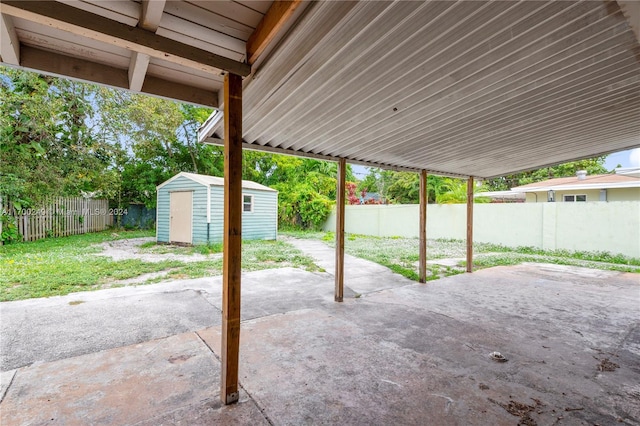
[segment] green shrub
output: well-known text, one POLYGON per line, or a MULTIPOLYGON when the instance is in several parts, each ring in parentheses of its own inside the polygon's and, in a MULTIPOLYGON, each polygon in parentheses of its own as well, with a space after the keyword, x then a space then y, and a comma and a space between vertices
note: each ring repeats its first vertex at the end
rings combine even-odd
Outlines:
POLYGON ((0 218, 2 225, 2 231, 0 235, 0 240, 4 244, 9 244, 15 242, 21 241, 22 237, 18 229, 15 218, 7 213, 3 211, 1 214, 0 218))

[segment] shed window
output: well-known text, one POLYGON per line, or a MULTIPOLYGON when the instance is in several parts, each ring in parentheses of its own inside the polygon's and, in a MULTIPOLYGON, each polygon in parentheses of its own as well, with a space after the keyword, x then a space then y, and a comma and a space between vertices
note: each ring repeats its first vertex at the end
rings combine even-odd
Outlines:
POLYGON ((253 195, 243 195, 243 212, 253 212, 253 195))
POLYGON ((564 195, 564 202, 586 202, 586 195, 564 195))

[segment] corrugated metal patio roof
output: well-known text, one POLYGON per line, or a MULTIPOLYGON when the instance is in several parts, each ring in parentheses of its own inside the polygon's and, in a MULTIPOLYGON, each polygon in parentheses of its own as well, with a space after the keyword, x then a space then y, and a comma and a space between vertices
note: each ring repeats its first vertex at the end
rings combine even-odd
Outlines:
MULTIPOLYGON (((272 5, 268 2, 131 1, 105 2, 98 1, 42 2, 2 0, 2 63, 68 76, 204 105, 218 106, 223 70, 245 75, 243 102, 246 147, 328 158, 345 158, 350 162, 410 170, 425 169, 435 173, 486 178, 640 146, 640 6, 630 1, 556 1, 306 2, 294 11, 261 52, 247 55, 247 44, 261 27, 272 5)), ((213 142, 221 130, 212 128, 213 142)))

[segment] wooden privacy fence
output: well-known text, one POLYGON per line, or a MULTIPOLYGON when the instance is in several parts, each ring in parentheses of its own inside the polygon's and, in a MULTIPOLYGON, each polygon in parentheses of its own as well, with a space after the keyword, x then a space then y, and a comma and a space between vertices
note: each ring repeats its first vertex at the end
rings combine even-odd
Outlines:
POLYGON ((113 225, 113 209, 109 209, 108 199, 76 198, 63 198, 55 197, 44 202, 41 207, 35 207, 16 209, 10 201, 4 199, 0 201, 2 210, 14 218, 18 229, 24 241, 33 241, 44 238, 64 236, 102 231, 113 225))

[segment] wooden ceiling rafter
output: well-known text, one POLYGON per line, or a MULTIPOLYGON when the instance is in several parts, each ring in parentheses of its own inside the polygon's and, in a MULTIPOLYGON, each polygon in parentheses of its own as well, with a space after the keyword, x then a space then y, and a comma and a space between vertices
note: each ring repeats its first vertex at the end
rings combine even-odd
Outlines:
MULTIPOLYGON (((120 89, 128 89, 129 85, 128 73, 126 69, 122 69, 78 58, 63 55, 28 46, 22 46, 21 67, 58 76, 92 82, 120 89)), ((146 76, 141 91, 148 94, 168 99, 177 99, 194 104, 214 108, 218 107, 217 92, 198 88, 152 76, 146 76)))
POLYGON ((0 6, 0 13, 21 18, 100 42, 115 45, 128 50, 145 54, 188 67, 214 73, 225 71, 246 77, 250 72, 250 67, 246 64, 153 33, 144 29, 127 25, 62 3, 45 1, 39 2, 3 0, 0 6))
POLYGON ((13 24, 12 18, 3 14, 0 17, 0 56, 4 62, 14 65, 20 65, 20 43, 13 24))
MULTIPOLYGON (((159 26, 162 16, 166 0, 142 0, 141 9, 141 15, 138 26, 143 29, 155 33, 159 26)), ((145 77, 146 76, 151 56, 147 54, 135 51, 131 56, 131 60, 128 73, 129 81, 129 89, 133 91, 138 91, 142 90, 145 77)))

